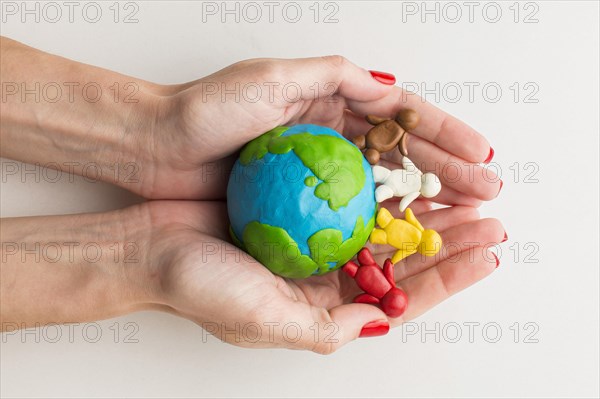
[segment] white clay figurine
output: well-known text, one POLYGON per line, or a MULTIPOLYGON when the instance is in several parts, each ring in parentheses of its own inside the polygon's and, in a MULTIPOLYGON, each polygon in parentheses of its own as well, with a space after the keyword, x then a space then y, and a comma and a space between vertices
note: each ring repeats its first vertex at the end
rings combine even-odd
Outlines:
POLYGON ((375 190, 375 197, 377 202, 380 203, 394 196, 403 197, 399 205, 399 209, 403 212, 410 204, 413 201, 421 195, 426 198, 431 198, 436 196, 441 190, 441 184, 437 176, 432 173, 427 173, 423 174, 413 163, 410 159, 405 156, 402 161, 404 169, 400 169, 390 170, 382 166, 376 165, 372 167, 375 183, 381 183, 375 190))

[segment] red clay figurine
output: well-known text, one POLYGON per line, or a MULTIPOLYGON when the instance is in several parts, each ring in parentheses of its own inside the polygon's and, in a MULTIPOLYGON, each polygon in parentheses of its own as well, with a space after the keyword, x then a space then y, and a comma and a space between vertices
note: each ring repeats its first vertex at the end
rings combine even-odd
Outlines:
POLYGON ((358 266, 355 262, 349 261, 343 266, 342 270, 355 280, 357 284, 365 293, 357 295, 354 299, 354 303, 364 303, 378 305, 389 317, 400 317, 404 312, 408 304, 408 299, 406 293, 396 286, 394 275, 394 267, 390 259, 386 259, 384 263, 383 269, 377 264, 368 248, 364 248, 357 254, 358 266))

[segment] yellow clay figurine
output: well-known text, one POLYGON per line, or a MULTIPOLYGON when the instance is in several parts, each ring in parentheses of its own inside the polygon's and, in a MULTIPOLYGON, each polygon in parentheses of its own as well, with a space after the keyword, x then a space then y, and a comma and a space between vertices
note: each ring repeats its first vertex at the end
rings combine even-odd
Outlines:
POLYGON ((395 219, 387 209, 382 207, 378 212, 376 221, 380 228, 374 228, 370 236, 370 242, 374 244, 389 244, 397 249, 391 259, 394 264, 408 256, 418 252, 426 256, 433 256, 438 253, 441 248, 442 240, 439 234, 435 231, 431 229, 424 229, 414 215, 411 209, 407 208, 405 212, 405 220, 401 219, 395 219))

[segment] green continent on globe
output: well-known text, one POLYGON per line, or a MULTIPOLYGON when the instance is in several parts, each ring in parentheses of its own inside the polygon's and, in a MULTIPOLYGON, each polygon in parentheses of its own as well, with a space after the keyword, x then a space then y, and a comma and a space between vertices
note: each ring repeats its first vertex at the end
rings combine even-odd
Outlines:
MULTIPOLYGON (((342 233, 335 229, 324 229, 316 232, 308 240, 311 256, 302 254, 297 244, 284 229, 255 221, 248 223, 244 229, 242 240, 244 244, 242 248, 257 260, 268 267, 274 273, 289 278, 304 278, 314 275, 320 275, 339 268, 354 256, 365 243, 371 231, 374 227, 375 219, 374 215, 365 225, 361 216, 358 217, 352 236, 342 242, 342 233), (330 263, 336 263, 332 268, 330 263)), ((241 244, 231 229, 232 238, 241 244)))
POLYGON ((315 233, 308 239, 308 243, 312 258, 319 266, 318 274, 323 274, 331 270, 329 263, 335 263, 334 269, 339 268, 354 256, 364 245, 374 227, 375 221, 375 215, 368 221, 365 226, 362 216, 358 217, 351 237, 343 242, 342 234, 339 230, 330 228, 321 230, 315 233))
POLYGON ((304 181, 305 185, 311 187, 312 187, 318 184, 318 179, 314 176, 308 176, 304 181))
MULTIPOLYGON (((335 211, 344 206, 362 190, 366 180, 365 172, 362 166, 363 155, 358 148, 341 138, 325 135, 313 135, 307 132, 288 136, 280 136, 290 128, 283 126, 271 130, 248 143, 242 150, 240 156, 240 164, 246 165, 265 156, 268 152, 279 155, 284 154, 292 150, 305 166, 313 172, 318 179, 322 181, 315 189, 315 196, 328 202, 328 206, 335 211)), ((306 185, 311 185, 315 181, 309 180, 306 185)))

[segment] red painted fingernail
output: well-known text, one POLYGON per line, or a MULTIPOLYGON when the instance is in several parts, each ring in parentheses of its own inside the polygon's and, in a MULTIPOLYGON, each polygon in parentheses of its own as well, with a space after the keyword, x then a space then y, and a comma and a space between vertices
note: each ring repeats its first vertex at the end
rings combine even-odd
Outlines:
POLYGON ((500 261, 496 254, 492 252, 493 255, 496 261, 496 268, 498 268, 500 263, 500 261))
POLYGON ((502 241, 500 242, 502 243, 506 242, 508 239, 508 237, 506 231, 504 233, 504 237, 502 241))
POLYGON ((488 156, 483 162, 484 164, 488 164, 493 158, 495 153, 493 148, 491 147, 490 146, 490 151, 488 156))
POLYGON ((392 85, 396 83, 396 79, 394 75, 389 73, 378 71, 371 70, 369 71, 373 78, 381 83, 388 85, 392 85))
POLYGON ((368 323, 364 325, 360 333, 359 337, 370 337, 381 336, 387 334, 390 328, 390 326, 387 320, 381 320, 377 321, 373 321, 368 323))
POLYGON ((503 181, 501 179, 500 182, 500 187, 498 191, 497 196, 499 195, 502 189, 503 185, 503 181))

